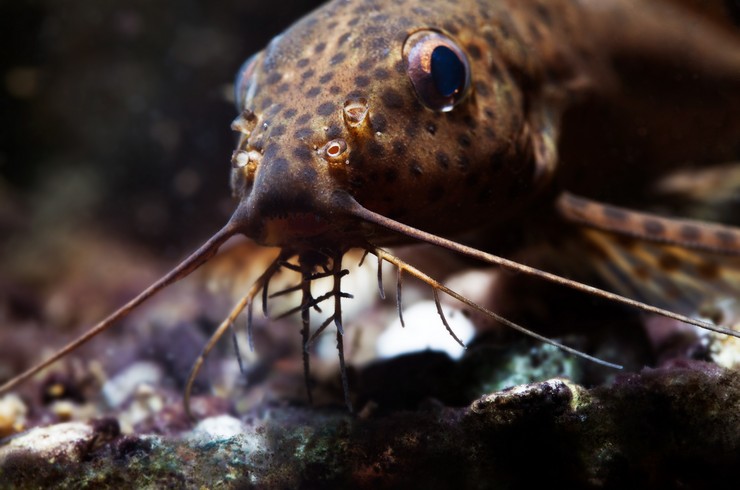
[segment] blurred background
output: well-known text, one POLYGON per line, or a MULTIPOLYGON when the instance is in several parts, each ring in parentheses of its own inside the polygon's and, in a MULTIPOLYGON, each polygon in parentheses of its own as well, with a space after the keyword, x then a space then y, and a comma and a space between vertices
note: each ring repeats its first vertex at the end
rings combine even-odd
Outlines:
POLYGON ((248 0, 205 1, 181 0, 132 0, 2 1, 0 7, 0 155, 0 234, 6 255, 10 235, 61 225, 92 223, 118 239, 143 243, 175 258, 221 226, 233 207, 228 187, 229 161, 235 138, 228 125, 236 114, 231 99, 231 82, 241 63, 297 18, 321 2, 281 0, 279 9, 271 2, 248 0))

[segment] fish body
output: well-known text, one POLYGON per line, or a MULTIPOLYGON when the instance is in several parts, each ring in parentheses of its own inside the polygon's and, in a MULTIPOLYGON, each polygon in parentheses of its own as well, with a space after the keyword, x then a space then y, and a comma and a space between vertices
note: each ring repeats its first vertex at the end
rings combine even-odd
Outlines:
POLYGON ((299 239, 309 246, 321 235, 334 235, 330 241, 348 243, 365 237, 351 238, 357 220, 344 218, 340 205, 332 200, 339 193, 347 193, 367 209, 431 233, 451 236, 485 226, 517 221, 535 205, 564 189, 589 197, 620 201, 643 198, 657 178, 678 165, 719 163, 731 158, 740 134, 740 122, 736 111, 740 90, 740 38, 737 33, 674 2, 618 1, 458 1, 422 2, 340 1, 326 4, 278 36, 248 64, 237 102, 245 114, 234 125, 242 134, 232 172, 233 189, 249 219, 247 235, 263 243, 282 246, 299 239), (415 89, 404 50, 412 34, 425 31, 440 33, 461 48, 470 76, 463 99, 445 111, 428 107, 415 89), (335 139, 345 144, 339 159, 327 159, 324 150, 335 139), (364 118, 353 127, 345 111, 348 104, 359 105, 364 118))
POLYGON ((344 364, 341 278, 348 273, 341 266, 344 252, 356 246, 376 255, 379 263, 389 262, 398 269, 397 297, 401 314, 401 276, 409 273, 431 286, 441 320, 455 339, 439 303, 441 291, 499 323, 589 359, 597 359, 515 324, 442 284, 378 246, 420 240, 455 251, 475 259, 735 337, 733 330, 681 315, 698 313, 697 300, 687 306, 664 277, 649 279, 654 269, 665 276, 688 267, 692 297, 703 281, 721 281, 720 294, 738 296, 740 229, 633 212, 646 207, 657 188, 680 189, 681 178, 661 184, 663 177, 683 167, 696 171, 736 159, 740 132, 740 34, 719 2, 651 0, 336 0, 307 15, 245 62, 235 84, 239 113, 231 127, 241 135, 232 159, 231 185, 239 204, 229 222, 199 249, 139 295, 51 357, 0 386, 3 393, 115 324, 148 298, 209 260, 229 237, 240 233, 262 245, 279 247, 281 252, 217 329, 193 367, 184 401, 206 354, 246 307, 251 320, 253 303, 261 290, 266 305, 270 278, 283 267, 301 273, 301 283, 271 296, 300 290, 302 303, 289 312, 300 313, 306 374, 310 343, 331 324, 335 325, 345 400, 351 407, 344 364), (555 262, 591 262, 607 283, 637 296, 648 290, 648 305, 483 251, 522 248, 518 235, 551 249, 555 262), (334 313, 312 330, 310 310, 331 299, 334 313), (333 287, 325 295, 313 296, 311 284, 321 277, 333 278, 333 287), (708 261, 661 245, 724 255, 708 261), (649 253, 633 253, 635 239, 653 243, 649 253), (482 244, 478 250, 461 242, 471 238, 482 244), (656 307, 667 300, 668 311, 656 307))

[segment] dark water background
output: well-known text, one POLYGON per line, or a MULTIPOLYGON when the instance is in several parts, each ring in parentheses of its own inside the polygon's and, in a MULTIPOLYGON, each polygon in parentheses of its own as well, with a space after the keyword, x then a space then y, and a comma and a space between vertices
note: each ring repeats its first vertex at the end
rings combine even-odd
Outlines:
MULTIPOLYGON (((214 2, 185 0, 131 0, 0 1, 0 235, 6 238, 38 227, 51 227, 64 222, 83 227, 94 226, 115 239, 136 241, 176 259, 225 223, 233 205, 228 187, 229 159, 236 138, 228 127, 236 112, 228 97, 235 72, 246 57, 262 48, 275 34, 321 2, 232 0, 214 2)), ((5 258, 9 252, 3 240, 5 258)))

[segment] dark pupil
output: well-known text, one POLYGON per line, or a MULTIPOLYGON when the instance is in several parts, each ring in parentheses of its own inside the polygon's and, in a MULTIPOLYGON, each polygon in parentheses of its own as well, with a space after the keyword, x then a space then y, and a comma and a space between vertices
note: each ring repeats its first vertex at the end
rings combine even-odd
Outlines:
POLYGON ((465 83, 465 68, 462 62, 455 52, 445 46, 439 46, 433 50, 431 57, 431 72, 435 86, 442 97, 449 97, 461 90, 465 83))

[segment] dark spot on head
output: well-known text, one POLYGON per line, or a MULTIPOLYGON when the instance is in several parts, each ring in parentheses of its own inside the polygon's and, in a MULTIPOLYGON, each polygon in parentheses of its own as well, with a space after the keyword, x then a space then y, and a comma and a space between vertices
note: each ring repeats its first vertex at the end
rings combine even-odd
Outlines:
POLYGON ((337 110, 337 105, 334 103, 330 102, 326 102, 322 104, 317 108, 316 113, 322 116, 327 116, 331 114, 337 110))
POLYGON ((333 56, 330 60, 330 65, 335 65, 340 63, 346 59, 346 55, 344 52, 340 52, 333 56))
POLYGON ((490 94, 490 90, 488 85, 485 81, 481 80, 479 80, 475 82, 475 89, 477 93, 483 97, 488 97, 490 94))
POLYGON ((365 92, 360 90, 354 90, 346 94, 346 98, 349 99, 356 99, 365 98, 365 92))
POLYGON ((443 25, 444 30, 453 35, 457 35, 459 32, 459 28, 458 30, 457 26, 450 22, 445 22, 443 25))
POLYGON ((293 155, 298 159, 304 161, 310 161, 313 155, 313 153, 310 148, 300 145, 295 147, 293 151, 293 155))
POLYGON ((669 253, 665 253, 660 256, 659 260, 660 268, 667 272, 671 272, 676 270, 680 267, 681 261, 674 255, 669 253))
POLYGON ((430 121, 426 123, 425 128, 429 134, 434 135, 436 134, 437 128, 436 124, 435 123, 430 121))
POLYGON ((305 127, 299 129, 295 131, 294 136, 297 139, 307 139, 313 136, 313 130, 310 128, 305 127))
POLYGON ((467 48, 468 52, 471 56, 471 57, 477 60, 481 59, 482 53, 480 49, 477 45, 471 43, 467 45, 467 48))
POLYGON ((301 74, 301 78, 305 80, 310 78, 314 76, 315 72, 316 71, 312 68, 307 70, 301 74))
POLYGON ((433 14, 427 9, 423 7, 412 7, 411 10, 415 15, 422 17, 429 17, 433 14))
POLYGON ((286 82, 279 85, 276 90, 278 94, 279 93, 283 93, 287 92, 290 88, 290 84, 286 82))
POLYGON ((319 83, 323 84, 327 83, 333 79, 334 73, 330 71, 326 73, 319 78, 319 83))
POLYGON ((345 32, 338 40, 338 46, 342 46, 349 38, 351 35, 351 33, 349 32, 345 32))
POLYGON ((278 125, 271 129, 270 136, 274 137, 278 137, 283 135, 284 134, 286 130, 285 125, 282 124, 278 125))
POLYGON ((490 65, 489 71, 493 77, 493 78, 497 79, 501 79, 502 77, 502 71, 498 64, 494 62, 490 65))
POLYGON ((664 224, 660 221, 655 219, 645 218, 642 224, 644 230, 648 235, 657 236, 662 235, 666 232, 664 224))
MULTIPOLYGON (((312 182, 316 181, 318 175, 315 169, 310 166, 304 166, 300 169, 301 179, 302 182, 312 182)), ((310 197, 308 197, 307 200, 310 201, 310 197)), ((295 209, 300 209, 299 207, 295 209)))
POLYGON ((485 32, 483 36, 485 41, 488 43, 491 48, 495 48, 497 44, 496 38, 495 37, 492 32, 488 31, 486 32, 485 32))
POLYGON ((370 36, 378 33, 382 31, 381 26, 376 23, 372 21, 368 22, 366 25, 363 33, 365 37, 369 37, 370 36))
POLYGON ((360 21, 360 17, 358 16, 356 17, 354 17, 348 21, 347 25, 351 27, 355 26, 360 21))
POLYGON ((262 102, 259 107, 263 110, 267 109, 273 102, 271 98, 270 97, 266 97, 262 102))
POLYGON ((329 92, 334 95, 336 95, 340 93, 341 92, 341 88, 338 86, 334 85, 330 87, 329 92))
POLYGON ((495 118, 495 114, 494 111, 490 108, 486 108, 484 109, 484 113, 488 119, 493 119, 495 118))
POLYGON ((499 30, 502 35, 504 39, 509 39, 511 36, 510 26, 512 22, 511 18, 504 14, 499 18, 500 22, 498 26, 499 30))
POLYGON ((296 125, 303 125, 307 123, 311 118, 311 114, 307 113, 303 113, 296 121, 296 125))
POLYGON ((367 71, 369 70, 375 65, 376 61, 372 59, 367 58, 360 62, 358 66, 359 70, 363 71, 367 71))
POLYGON ((314 52, 318 54, 324 51, 326 47, 326 43, 324 42, 320 42, 322 43, 317 44, 314 49, 314 52))
POLYGON ((405 74, 406 70, 406 62, 402 59, 397 61, 394 65, 394 69, 397 73, 404 74, 405 74))
POLYGON ((629 213, 621 209, 610 206, 602 206, 602 212, 603 216, 608 219, 614 221, 623 222, 628 221, 629 217, 629 213))
POLYGON ((385 80, 389 78, 390 78, 390 72, 387 70, 383 68, 379 68, 374 71, 373 75, 376 79, 381 80, 385 80))
POLYGON ((381 133, 386 131, 387 127, 387 120, 382 114, 378 114, 371 117, 371 123, 374 130, 381 133))
POLYGON ((297 114, 297 110, 292 108, 287 110, 286 110, 282 117, 285 119, 290 119, 296 115, 297 114))
MULTIPOLYGON (((375 14, 377 15, 373 15, 370 19, 370 23, 374 25, 381 25, 385 23, 390 19, 388 14, 375 14)), ((401 3, 396 1, 395 3, 401 3)))
POLYGON ((469 114, 464 116, 463 120, 466 125, 470 128, 472 129, 476 129, 478 125, 478 121, 471 115, 470 116, 469 114))
POLYGON ((306 58, 301 58, 303 59, 298 60, 296 64, 297 67, 299 68, 303 68, 307 66, 310 62, 310 60, 306 58))
POLYGON ((371 80, 370 78, 364 75, 360 75, 356 77, 355 76, 354 82, 356 86, 362 88, 366 87, 370 84, 371 80))
POLYGON ((697 242, 700 238, 702 234, 701 228, 698 226, 689 224, 685 224, 681 226, 680 231, 681 237, 689 242, 697 242))
POLYGON ((371 39, 370 46, 373 50, 382 52, 388 49, 390 45, 390 43, 388 39, 384 37, 376 37, 371 39))
POLYGON ((272 85, 279 82, 282 78, 282 74, 277 72, 275 72, 268 76, 265 81, 267 85, 272 85))
POLYGON ((463 134, 458 136, 458 142, 462 148, 469 148, 472 144, 472 142, 470 138, 467 134, 463 134))
POLYGON ((309 98, 313 98, 320 94, 321 90, 321 87, 317 86, 315 86, 311 88, 306 92, 306 96, 309 98))
POLYGON ((330 139, 335 139, 342 135, 342 130, 340 126, 336 124, 331 124, 326 131, 326 136, 330 139))
POLYGON ((383 91, 379 99, 383 101, 383 105, 390 109, 401 109, 403 106, 403 96, 395 90, 391 88, 388 88, 383 91))
POLYGON ((290 165, 287 159, 282 157, 276 159, 271 162, 271 166, 275 169, 277 174, 282 173, 287 173, 290 169, 290 165))
POLYGON ((542 20, 545 25, 550 26, 552 23, 551 15, 548 9, 545 5, 538 3, 535 8, 536 13, 541 20, 542 20))
POLYGON ((445 170, 449 168, 450 164, 450 159, 448 155, 444 152, 440 150, 435 154, 435 158, 438 165, 445 170))
POLYGON ((406 143, 399 139, 397 139, 392 142, 392 146, 394 155, 398 156, 402 156, 406 153, 407 149, 406 143))
POLYGON ((414 137, 418 132, 418 126, 416 122, 412 120, 405 126, 404 130, 404 134, 409 137, 414 137))

